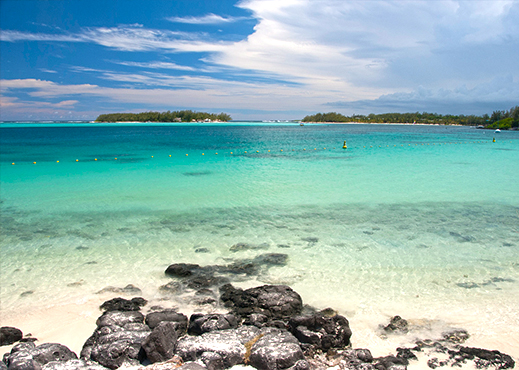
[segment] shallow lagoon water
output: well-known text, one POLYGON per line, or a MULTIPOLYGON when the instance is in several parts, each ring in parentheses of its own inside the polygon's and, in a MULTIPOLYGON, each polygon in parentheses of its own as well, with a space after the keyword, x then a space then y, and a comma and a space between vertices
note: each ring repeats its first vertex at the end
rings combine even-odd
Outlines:
MULTIPOLYGON (((354 332, 354 345, 389 347, 377 329, 395 314, 420 323, 427 332, 453 327, 467 328, 475 344, 519 355, 519 187, 519 132, 494 132, 461 127, 397 125, 164 125, 160 126, 88 125, 66 126, 5 125, 1 127, 1 188, 2 216, 1 309, 3 318, 14 318, 19 310, 52 309, 69 304, 76 305, 78 312, 86 310, 82 303, 101 303, 105 297, 94 294, 105 287, 133 284, 142 289, 144 298, 161 303, 164 296, 157 288, 170 280, 163 273, 170 263, 226 264, 239 259, 251 259, 263 253, 287 253, 288 265, 265 268, 253 279, 236 282, 244 286, 268 283, 288 284, 302 295, 304 302, 320 308, 333 307, 349 318, 354 332), (247 243, 249 248, 235 252, 230 248, 237 243, 247 243), (346 139, 348 150, 341 149, 346 139)), ((190 304, 177 299, 176 306, 190 304)))

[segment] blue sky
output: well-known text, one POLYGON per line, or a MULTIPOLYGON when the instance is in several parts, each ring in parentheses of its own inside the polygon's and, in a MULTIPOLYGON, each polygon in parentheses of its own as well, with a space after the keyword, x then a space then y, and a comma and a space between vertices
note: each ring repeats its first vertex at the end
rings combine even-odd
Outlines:
POLYGON ((187 109, 230 114, 235 119, 299 119, 317 112, 337 111, 347 115, 389 112, 408 112, 425 111, 447 114, 489 114, 494 110, 505 110, 519 104, 519 1, 444 1, 438 0, 416 1, 268 0, 219 1, 105 0, 0 0, 0 120, 94 119, 101 113, 179 110, 187 109))

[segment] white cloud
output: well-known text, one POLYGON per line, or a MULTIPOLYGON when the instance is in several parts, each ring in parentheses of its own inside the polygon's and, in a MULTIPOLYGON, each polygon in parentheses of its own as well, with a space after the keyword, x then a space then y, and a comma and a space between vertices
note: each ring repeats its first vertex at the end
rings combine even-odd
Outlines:
POLYGON ((231 23, 243 20, 249 18, 243 17, 224 17, 210 13, 206 15, 197 17, 193 16, 183 17, 169 17, 165 19, 169 21, 175 23, 198 24, 216 24, 231 23))
POLYGON ((120 61, 111 61, 113 63, 126 66, 143 68, 152 69, 168 69, 175 70, 192 71, 196 71, 196 69, 192 67, 179 65, 175 63, 167 62, 160 62, 156 61, 152 62, 142 62, 120 61))

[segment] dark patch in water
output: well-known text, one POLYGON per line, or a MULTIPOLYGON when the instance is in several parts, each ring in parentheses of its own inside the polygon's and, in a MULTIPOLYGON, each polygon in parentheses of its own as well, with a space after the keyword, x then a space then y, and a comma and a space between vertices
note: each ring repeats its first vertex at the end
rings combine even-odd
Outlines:
POLYGON ((309 243, 316 243, 320 240, 316 237, 307 237, 300 239, 304 241, 305 241, 309 243))
POLYGON ((95 261, 90 261, 85 263, 86 265, 90 265, 97 264, 97 262, 95 261))
POLYGON ((469 282, 467 283, 457 283, 456 285, 463 288, 467 289, 471 289, 479 287, 479 285, 473 282, 469 282))
POLYGON ((233 252, 235 252, 245 250, 268 249, 271 246, 267 243, 263 243, 258 245, 254 244, 244 243, 237 243, 232 246, 231 246, 229 250, 233 252))
POLYGON ((204 176, 212 174, 212 172, 210 171, 202 171, 200 172, 184 172, 183 175, 188 176, 193 176, 195 177, 200 176, 204 176))
POLYGON ((195 251, 195 253, 208 253, 210 252, 209 249, 205 248, 196 248, 195 251))
POLYGON ((30 295, 34 293, 34 291, 30 290, 28 291, 26 291, 20 294, 20 297, 24 297, 30 295))
POLYGON ((75 248, 77 249, 75 250, 88 250, 89 248, 90 247, 79 246, 75 248))
POLYGON ((278 244, 277 247, 280 248, 292 248, 288 245, 284 244, 278 244))
POLYGON ((477 240, 474 237, 470 236, 465 236, 460 234, 456 232, 450 232, 449 234, 459 239, 460 242, 473 242, 477 240))
POLYGON ((494 283, 499 282, 515 282, 515 280, 514 279, 506 278, 494 277, 489 280, 494 283))

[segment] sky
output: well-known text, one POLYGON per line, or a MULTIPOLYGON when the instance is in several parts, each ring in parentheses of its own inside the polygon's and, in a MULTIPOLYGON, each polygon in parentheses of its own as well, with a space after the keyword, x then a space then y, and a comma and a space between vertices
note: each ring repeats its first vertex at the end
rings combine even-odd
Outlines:
POLYGON ((495 110, 507 110, 519 104, 519 1, 457 1, 427 0, 399 1, 377 0, 152 0, 0 0, 0 120, 93 120, 102 113, 186 110, 230 114, 234 120, 299 119, 318 112, 338 112, 346 115, 394 112, 431 112, 443 114, 490 114, 495 110))

